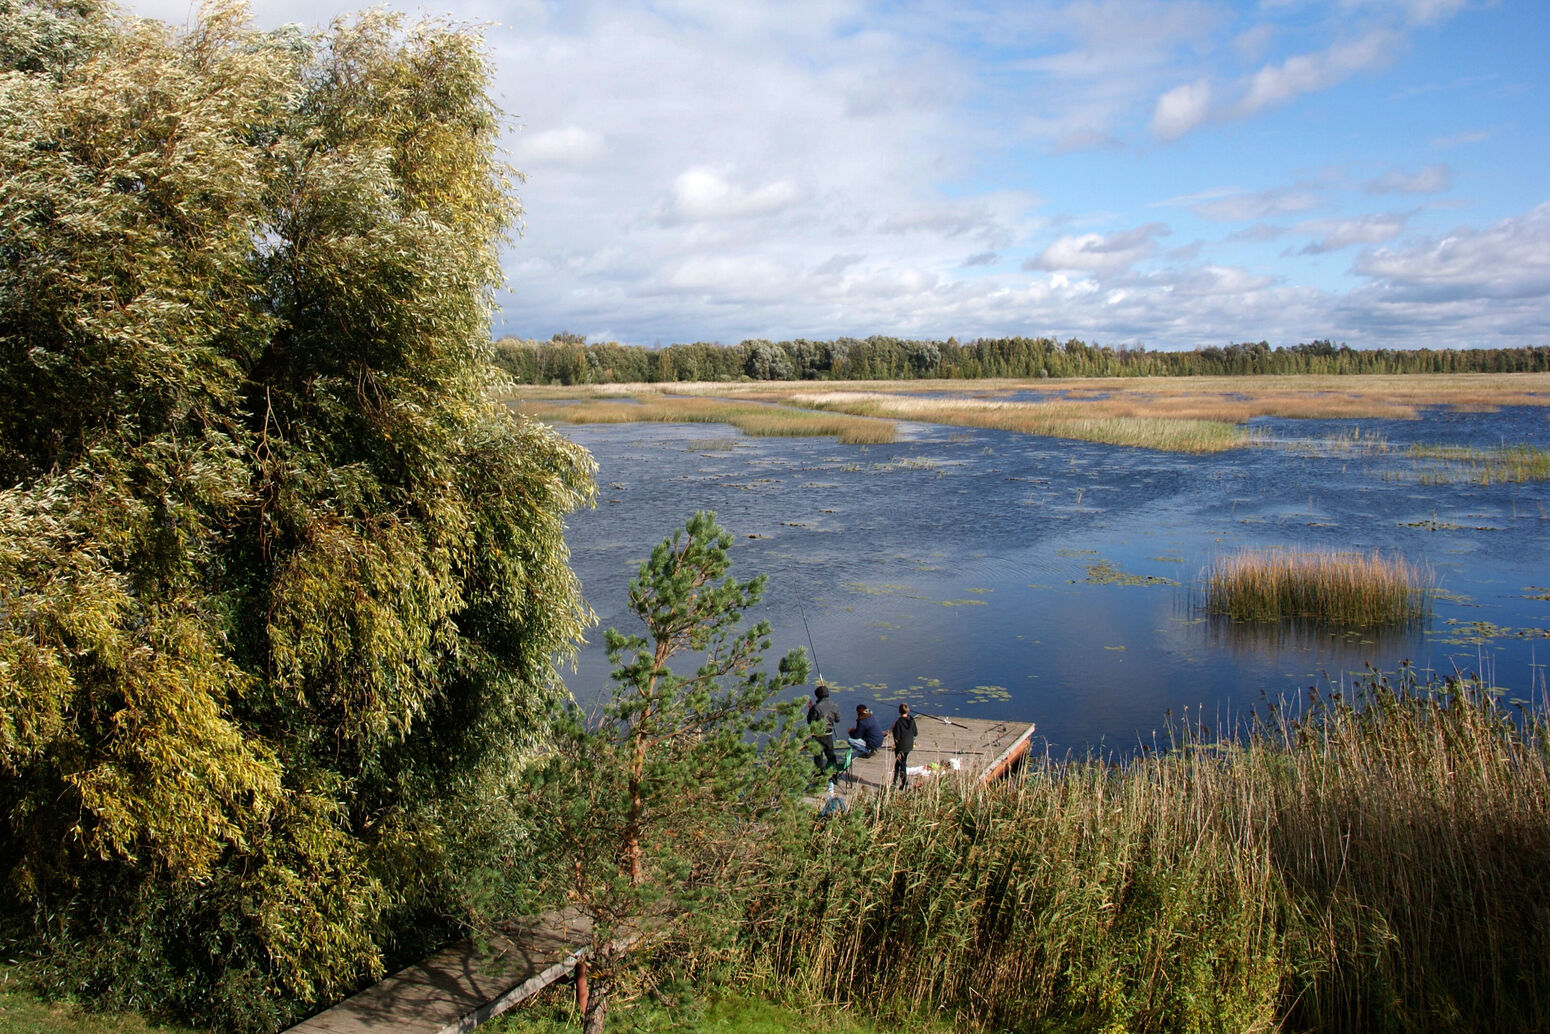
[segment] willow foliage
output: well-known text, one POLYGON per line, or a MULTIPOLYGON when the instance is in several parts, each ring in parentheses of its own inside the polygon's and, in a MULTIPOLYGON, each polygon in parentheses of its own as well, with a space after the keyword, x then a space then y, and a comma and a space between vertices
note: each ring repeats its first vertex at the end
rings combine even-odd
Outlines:
POLYGON ((211 5, 188 32, 120 16, 98 0, 0 0, 0 797, 5 914, 13 934, 43 939, 79 986, 240 1028, 269 1028, 379 968, 419 918, 465 910, 471 873, 458 838, 481 823, 480 796, 503 779, 562 693, 554 673, 589 617, 566 559, 562 517, 592 493, 590 459, 540 426, 515 421, 489 403, 488 318, 500 273, 496 252, 518 211, 495 147, 498 125, 480 38, 466 30, 369 13, 317 33, 253 30, 241 5, 211 5))

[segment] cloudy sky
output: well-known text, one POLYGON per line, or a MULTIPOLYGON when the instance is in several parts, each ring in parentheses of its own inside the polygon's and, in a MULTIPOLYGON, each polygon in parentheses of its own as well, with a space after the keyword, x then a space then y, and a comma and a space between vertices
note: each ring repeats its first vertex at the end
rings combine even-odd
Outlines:
MULTIPOLYGON (((501 105, 513 116, 508 148, 523 172, 524 231, 505 259, 510 282, 495 331, 543 339, 560 330, 635 344, 880 334, 936 338, 1042 334, 1161 349, 1265 339, 1278 346, 1327 337, 1359 347, 1550 345, 1550 16, 1543 0, 675 0, 442 0, 427 7, 390 4, 485 25, 501 105)), ((259 24, 316 23, 365 5, 331 0, 267 0, 256 5, 259 24)), ((129 0, 127 10, 182 25, 191 16, 188 0, 129 0)))

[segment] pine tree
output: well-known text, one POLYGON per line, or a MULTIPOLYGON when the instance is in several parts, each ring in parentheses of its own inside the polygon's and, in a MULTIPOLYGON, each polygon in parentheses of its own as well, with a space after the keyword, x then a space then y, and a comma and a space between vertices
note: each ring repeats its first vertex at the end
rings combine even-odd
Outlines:
POLYGON ((810 771, 801 701, 777 701, 781 692, 806 680, 809 664, 800 648, 785 655, 772 676, 762 668, 762 652, 770 646, 768 622, 740 628, 744 612, 759 602, 765 576, 741 582, 729 577, 731 536, 703 511, 655 548, 629 587, 629 607, 645 626, 644 636, 606 631, 607 652, 614 667, 612 696, 594 722, 573 706, 532 794, 537 855, 563 873, 563 892, 595 923, 589 961, 591 988, 584 1023, 589 1032, 601 1031, 610 988, 623 974, 631 957, 690 922, 707 934, 726 933, 733 919, 735 897, 726 874, 759 838, 759 817, 792 800, 810 771), (693 674, 678 674, 669 663, 687 652, 703 657, 693 674))

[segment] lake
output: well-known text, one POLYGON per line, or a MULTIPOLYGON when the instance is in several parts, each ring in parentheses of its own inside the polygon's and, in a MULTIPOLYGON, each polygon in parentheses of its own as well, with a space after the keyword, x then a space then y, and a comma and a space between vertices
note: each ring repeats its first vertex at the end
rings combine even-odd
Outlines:
POLYGON ((1550 560, 1550 482, 1482 485, 1407 455, 1409 444, 1550 446, 1550 423, 1543 408, 1512 407, 1489 413, 1430 410, 1419 420, 1256 420, 1249 426, 1264 444, 1208 456, 1182 455, 993 431, 904 423, 892 445, 847 446, 825 438, 751 438, 717 425, 578 425, 559 429, 598 459, 599 505, 568 520, 571 558, 600 622, 568 682, 580 701, 593 701, 608 683, 600 629, 641 630, 624 606, 627 584, 652 547, 698 509, 713 510, 734 538, 734 576, 769 575, 761 617, 775 629, 769 665, 789 648, 808 645, 804 613, 820 668, 847 716, 862 701, 887 718, 901 699, 928 713, 1037 722, 1041 744, 1057 755, 1094 748, 1122 752, 1165 740, 1168 715, 1222 728, 1263 702, 1353 683, 1366 666, 1391 671, 1406 660, 1423 671, 1481 673, 1511 698, 1542 700, 1550 651, 1550 600, 1550 560), (1246 547, 1300 547, 1395 554, 1430 568, 1440 589, 1428 621, 1374 635, 1308 627, 1237 625, 1199 613, 1197 585, 1214 558, 1246 547))

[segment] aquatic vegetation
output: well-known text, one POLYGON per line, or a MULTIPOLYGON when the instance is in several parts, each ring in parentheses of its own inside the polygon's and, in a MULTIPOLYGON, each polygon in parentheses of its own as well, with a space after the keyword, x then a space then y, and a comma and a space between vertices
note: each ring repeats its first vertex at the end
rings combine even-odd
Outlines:
POLYGON ((1115 567, 1107 559, 1087 565, 1087 576, 1083 581, 1088 584, 1134 586, 1170 586, 1179 585, 1177 581, 1162 576, 1141 575, 1125 572, 1115 567))
POLYGON ((1215 561, 1205 580, 1205 610, 1243 621, 1275 621, 1287 618, 1309 619, 1341 627, 1365 627, 1400 623, 1424 617, 1428 610, 1430 574, 1400 557, 1333 552, 1307 552, 1277 549, 1249 549, 1215 561))
POLYGON ((1450 645, 1480 645, 1498 639, 1531 639, 1550 638, 1550 629, 1539 627, 1503 627, 1488 621, 1466 621, 1450 618, 1443 629, 1429 630, 1428 635, 1439 643, 1450 645))
POLYGON ((1445 484, 1457 481, 1468 481, 1481 484, 1516 483, 1550 480, 1550 450, 1524 444, 1490 448, 1450 445, 1414 445, 1408 451, 1408 456, 1417 463, 1417 477, 1423 484, 1445 484))

